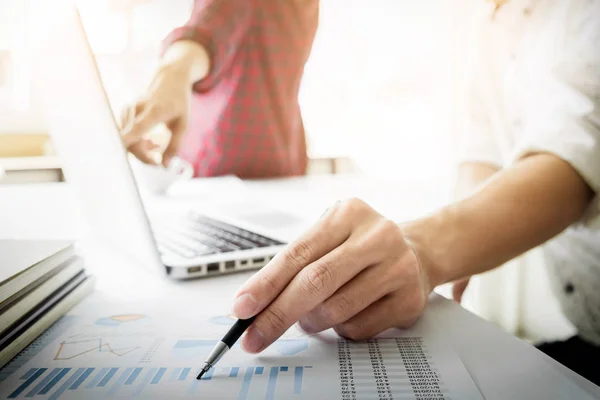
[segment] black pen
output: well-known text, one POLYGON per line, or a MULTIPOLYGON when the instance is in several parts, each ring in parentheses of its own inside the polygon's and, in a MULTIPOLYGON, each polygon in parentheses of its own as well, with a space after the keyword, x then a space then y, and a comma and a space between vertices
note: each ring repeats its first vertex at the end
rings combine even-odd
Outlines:
POLYGON ((235 343, 252 323, 256 317, 256 316, 246 319, 238 319, 224 336, 217 344, 207 358, 201 370, 196 379, 198 380, 223 357, 226 352, 232 348, 235 343))

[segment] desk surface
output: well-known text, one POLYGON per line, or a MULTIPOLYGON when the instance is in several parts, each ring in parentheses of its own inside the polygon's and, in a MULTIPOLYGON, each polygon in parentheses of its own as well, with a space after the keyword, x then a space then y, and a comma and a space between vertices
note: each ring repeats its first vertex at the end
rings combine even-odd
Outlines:
MULTIPOLYGON (((600 398, 600 389, 552 360, 527 343, 505 333, 493 325, 466 311, 459 305, 433 294, 428 309, 436 318, 439 329, 445 333, 486 399, 507 399, 568 398, 567 394, 582 390, 588 393, 590 398, 600 398)), ((205 299, 222 298, 223 312, 229 307, 227 300, 251 274, 245 273, 185 282, 170 282, 150 273, 145 272, 90 239, 83 239, 80 244, 89 268, 97 277, 97 292, 86 301, 109 299, 119 301, 140 301, 157 298, 180 305, 182 301, 198 304, 205 299)), ((337 198, 357 196, 366 198, 384 213, 401 205, 403 209, 390 217, 399 218, 420 214, 435 205, 431 192, 419 191, 416 185, 404 184, 401 191, 393 191, 391 187, 381 187, 382 183, 371 179, 347 177, 317 177, 278 181, 252 182, 244 185, 247 194, 289 207, 304 207, 307 214, 321 211, 337 198), (307 197, 305 193, 319 193, 319 195, 307 197)), ((50 237, 54 238, 79 237, 85 226, 77 214, 77 202, 67 184, 46 184, 40 185, 0 187, 0 238, 14 237, 29 238, 50 237)))

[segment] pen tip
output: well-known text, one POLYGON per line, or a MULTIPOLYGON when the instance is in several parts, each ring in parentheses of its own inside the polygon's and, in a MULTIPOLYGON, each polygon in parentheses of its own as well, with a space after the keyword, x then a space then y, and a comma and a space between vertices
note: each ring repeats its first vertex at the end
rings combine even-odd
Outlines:
POLYGON ((205 372, 204 368, 197 376, 196 379, 199 380, 200 380, 205 373, 205 372))

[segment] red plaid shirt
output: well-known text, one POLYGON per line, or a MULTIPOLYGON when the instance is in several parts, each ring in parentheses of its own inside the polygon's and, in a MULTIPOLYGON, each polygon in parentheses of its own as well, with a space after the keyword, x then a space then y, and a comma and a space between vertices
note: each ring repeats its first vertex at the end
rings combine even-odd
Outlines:
POLYGON ((304 174, 307 166, 306 142, 298 100, 299 87, 305 64, 310 53, 318 22, 318 0, 195 0, 192 16, 184 26, 173 31, 166 39, 166 46, 178 40, 193 40, 203 45, 210 54, 211 66, 208 76, 195 84, 189 128, 179 155, 193 164, 196 176, 215 176, 232 174, 245 178, 261 178, 304 174))

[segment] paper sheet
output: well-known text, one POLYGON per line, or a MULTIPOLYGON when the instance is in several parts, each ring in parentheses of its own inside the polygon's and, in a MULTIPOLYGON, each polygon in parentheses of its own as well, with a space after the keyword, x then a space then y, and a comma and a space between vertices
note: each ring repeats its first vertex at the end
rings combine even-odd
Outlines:
POLYGON ((3 398, 69 399, 82 398, 135 398, 281 399, 482 399, 481 395, 457 355, 435 336, 416 328, 406 331, 390 331, 376 339, 364 342, 351 342, 340 338, 331 331, 310 337, 294 327, 258 357, 246 354, 237 345, 199 381, 195 379, 205 358, 234 320, 229 316, 198 316, 183 318, 155 308, 140 308, 117 305, 95 310, 78 307, 77 312, 63 318, 0 372, 0 393, 3 398))

